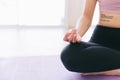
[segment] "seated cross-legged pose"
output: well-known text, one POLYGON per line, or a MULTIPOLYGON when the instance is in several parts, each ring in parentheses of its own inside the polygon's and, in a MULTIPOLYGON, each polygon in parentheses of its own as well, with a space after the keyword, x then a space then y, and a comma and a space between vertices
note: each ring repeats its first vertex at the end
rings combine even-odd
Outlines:
POLYGON ((79 22, 78 26, 67 31, 64 37, 64 41, 66 41, 70 43, 61 51, 61 60, 66 69, 70 70, 68 71, 78 72, 82 74, 80 75, 120 75, 120 0, 91 0, 86 0, 84 10, 79 22), (91 37, 89 41, 88 42, 82 41, 82 38, 91 25, 92 20, 95 8, 97 1, 98 1, 99 5, 99 9, 100 13, 99 21, 95 28, 91 37))

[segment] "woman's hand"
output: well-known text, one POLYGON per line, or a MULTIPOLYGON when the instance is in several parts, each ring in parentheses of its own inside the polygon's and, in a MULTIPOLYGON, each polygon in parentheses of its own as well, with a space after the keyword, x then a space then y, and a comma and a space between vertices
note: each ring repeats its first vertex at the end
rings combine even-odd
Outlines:
POLYGON ((64 41, 75 43, 77 42, 81 42, 81 37, 78 32, 76 28, 72 28, 74 29, 71 29, 66 33, 64 37, 64 41))

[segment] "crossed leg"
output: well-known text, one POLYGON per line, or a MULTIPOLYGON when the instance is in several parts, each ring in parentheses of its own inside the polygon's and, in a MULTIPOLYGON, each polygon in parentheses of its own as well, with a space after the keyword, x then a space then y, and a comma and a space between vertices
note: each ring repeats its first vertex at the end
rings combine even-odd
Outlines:
POLYGON ((102 46, 94 43, 88 42, 89 43, 83 42, 82 41, 79 45, 79 43, 75 44, 71 44, 69 45, 62 51, 61 58, 64 65, 69 71, 78 72, 82 73, 80 74, 83 75, 120 75, 120 61, 119 63, 120 59, 120 52, 117 51, 113 49, 102 46))

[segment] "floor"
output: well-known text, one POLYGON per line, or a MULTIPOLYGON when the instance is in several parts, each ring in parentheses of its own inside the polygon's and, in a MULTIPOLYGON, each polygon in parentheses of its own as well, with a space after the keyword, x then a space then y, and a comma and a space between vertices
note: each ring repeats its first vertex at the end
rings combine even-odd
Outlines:
POLYGON ((120 77, 118 76, 81 76, 80 73, 71 72, 65 69, 61 62, 60 58, 57 54, 57 56, 50 55, 52 56, 48 55, 50 56, 36 56, 22 57, 8 58, 0 59, 0 80, 120 80, 120 77))

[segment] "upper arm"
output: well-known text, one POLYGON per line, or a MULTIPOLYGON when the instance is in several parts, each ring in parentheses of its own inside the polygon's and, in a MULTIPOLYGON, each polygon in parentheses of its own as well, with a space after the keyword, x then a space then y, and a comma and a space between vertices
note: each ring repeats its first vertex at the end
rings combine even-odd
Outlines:
POLYGON ((86 0, 85 3, 84 11, 83 12, 83 16, 85 16, 89 18, 91 20, 93 16, 95 8, 97 1, 98 0, 86 0))

